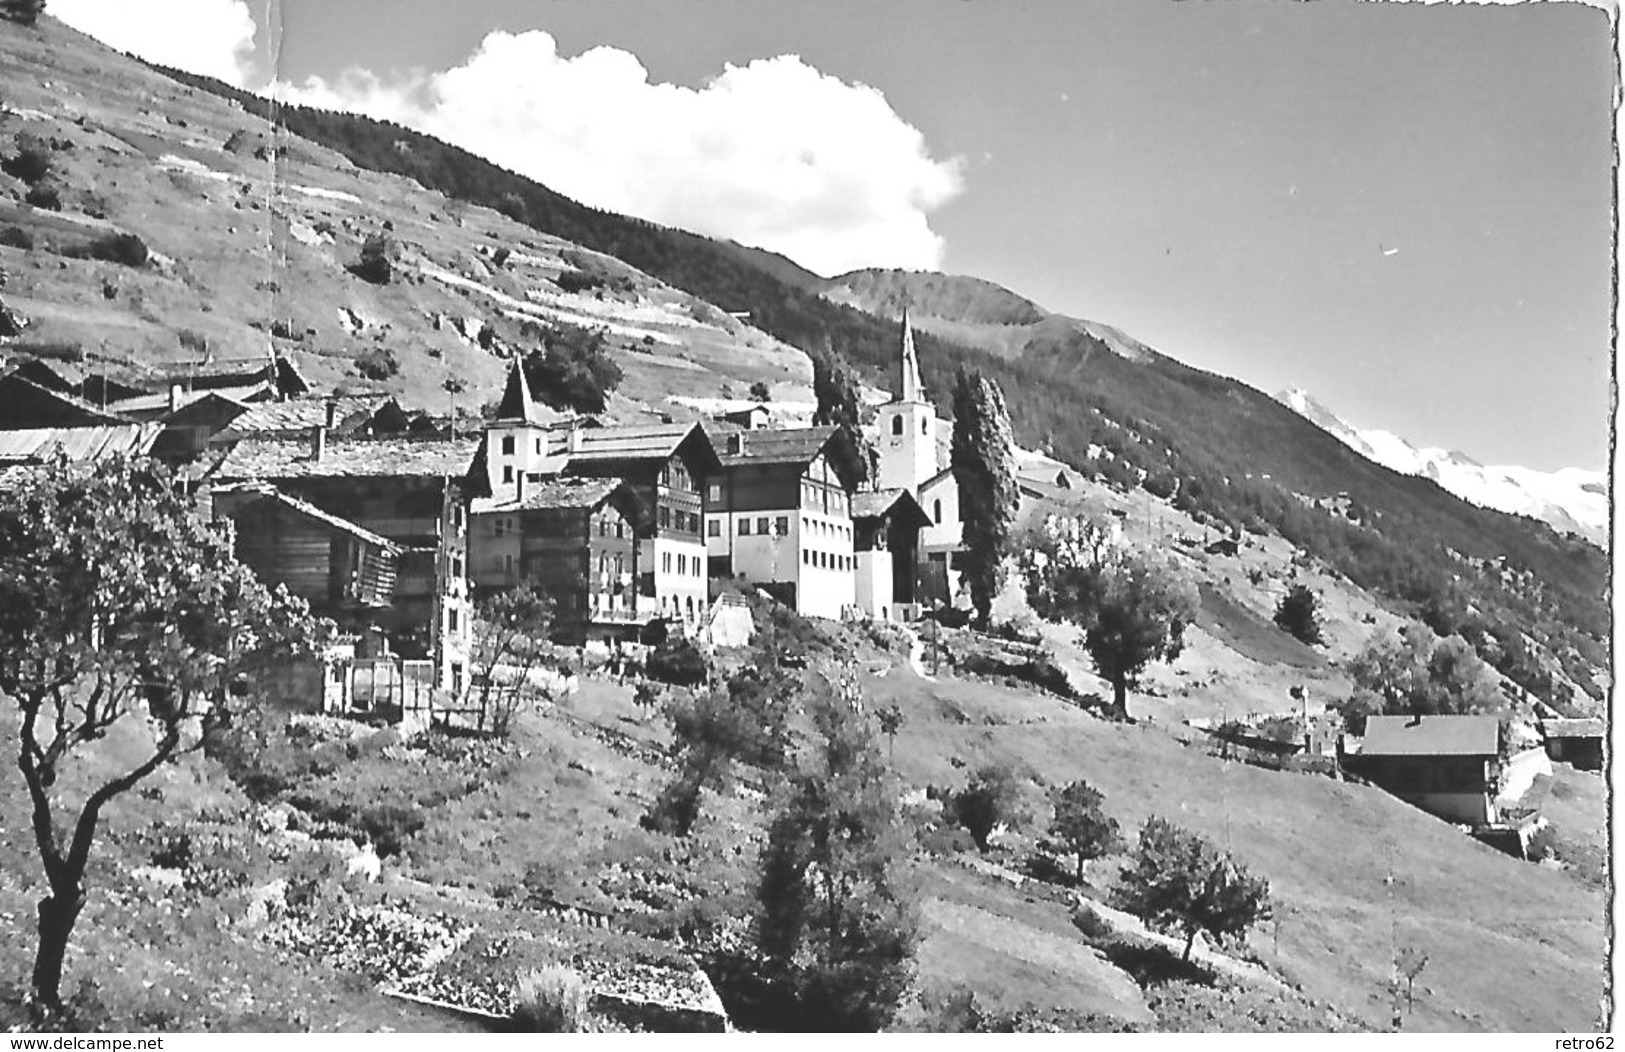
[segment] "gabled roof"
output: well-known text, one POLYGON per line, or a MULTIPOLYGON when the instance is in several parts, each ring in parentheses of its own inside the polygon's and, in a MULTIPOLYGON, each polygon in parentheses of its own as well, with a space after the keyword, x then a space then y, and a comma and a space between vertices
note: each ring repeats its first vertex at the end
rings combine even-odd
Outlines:
POLYGON ((190 390, 230 388, 248 388, 264 384, 275 394, 281 397, 297 397, 311 392, 311 386, 291 360, 281 354, 276 354, 269 360, 262 358, 237 359, 235 369, 222 360, 215 368, 201 370, 192 365, 172 367, 163 373, 166 383, 179 383, 190 390))
POLYGON ((70 380, 54 367, 41 359, 29 359, 19 364, 6 375, 29 380, 40 386, 63 393, 76 393, 80 385, 70 380))
POLYGON ((720 465, 717 454, 703 428, 698 422, 666 424, 582 427, 569 431, 554 431, 549 452, 561 452, 556 443, 563 440, 569 460, 566 472, 572 474, 594 473, 610 465, 634 462, 663 461, 680 452, 699 459, 705 472, 716 471, 720 465), (573 434, 577 448, 570 449, 573 434))
POLYGON ((1545 738, 1574 738, 1602 737, 1606 735, 1606 724, 1601 718, 1580 718, 1578 719, 1548 719, 1540 722, 1540 728, 1545 738))
POLYGON ((223 462, 217 475, 223 479, 274 479, 340 477, 367 478, 464 478, 472 466, 479 438, 439 439, 392 436, 377 438, 329 438, 321 458, 313 459, 310 439, 248 439, 241 442, 223 462))
POLYGON ((904 525, 923 527, 931 524, 931 520, 912 495, 905 489, 889 489, 876 491, 864 491, 854 494, 851 501, 851 518, 855 520, 882 517, 895 509, 895 514, 904 520, 904 525))
POLYGON ((1500 737, 1498 718, 1492 715, 1429 715, 1425 716, 1368 716, 1360 750, 1361 756, 1494 756, 1498 753, 1500 737))
POLYGON ((827 450, 831 453, 830 462, 848 487, 855 487, 861 476, 853 443, 844 428, 832 425, 819 425, 810 427, 786 429, 741 430, 728 432, 720 462, 724 469, 757 465, 804 465, 810 463, 827 450))
POLYGON ((223 510, 223 514, 234 517, 235 512, 264 500, 276 502, 299 514, 340 532, 348 534, 393 554, 399 554, 402 550, 401 546, 351 521, 327 512, 310 503, 285 493, 268 484, 252 481, 215 487, 214 495, 254 494, 256 498, 223 510))
POLYGON ((105 424, 131 423, 130 419, 117 413, 103 410, 70 393, 45 386, 20 374, 20 369, 0 378, 0 426, 16 429, 81 427, 105 424))
POLYGON ((344 432, 367 420, 391 399, 386 395, 354 395, 323 398, 309 397, 291 399, 280 402, 262 402, 251 405, 246 412, 233 421, 229 429, 230 433, 248 436, 294 435, 307 433, 311 428, 326 424, 328 402, 335 404, 334 432, 344 432))
POLYGON ((477 498, 471 502, 471 513, 478 514, 547 510, 589 510, 597 507, 615 495, 618 490, 631 491, 622 480, 610 478, 557 477, 534 483, 527 482, 523 498, 515 498, 511 493, 506 496, 477 498))

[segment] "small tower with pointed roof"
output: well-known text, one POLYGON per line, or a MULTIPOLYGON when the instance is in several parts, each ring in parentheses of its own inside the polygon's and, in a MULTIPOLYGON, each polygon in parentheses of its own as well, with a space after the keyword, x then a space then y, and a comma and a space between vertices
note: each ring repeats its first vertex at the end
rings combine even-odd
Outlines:
POLYGON ((554 421, 554 414, 533 400, 524 372, 521 357, 513 358, 496 416, 486 429, 486 455, 493 495, 511 495, 521 491, 525 474, 537 472, 539 464, 548 453, 548 428, 554 421))
POLYGON ((939 471, 935 427, 936 408, 927 398, 921 379, 908 311, 905 304, 901 324, 898 379, 893 398, 878 410, 877 422, 879 429, 877 445, 879 465, 876 483, 878 489, 904 489, 916 494, 920 485, 939 471))

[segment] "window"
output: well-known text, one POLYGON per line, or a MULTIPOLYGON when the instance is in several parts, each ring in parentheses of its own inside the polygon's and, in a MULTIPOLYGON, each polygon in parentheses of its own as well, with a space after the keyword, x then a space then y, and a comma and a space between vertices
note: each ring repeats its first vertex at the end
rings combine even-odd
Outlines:
POLYGON ((670 528, 671 524, 671 509, 663 505, 659 510, 659 524, 661 528, 670 528))
POLYGON ((807 549, 803 549, 802 554, 802 562, 806 565, 810 565, 812 560, 811 561, 812 552, 807 549))
POLYGON ((789 531, 789 517, 781 515, 777 517, 775 525, 775 532, 781 536, 787 535, 789 531))
POLYGON ((692 563, 695 577, 702 577, 702 564, 699 557, 695 557, 692 563))
POLYGON ((515 438, 511 435, 507 435, 502 438, 502 454, 512 456, 515 452, 515 438))
POLYGON ((921 422, 921 434, 928 434, 929 424, 929 417, 922 417, 921 422))
POLYGON ((456 607, 451 607, 448 612, 448 626, 450 632, 455 633, 459 631, 459 612, 456 607))
POLYGON ((503 483, 513 483, 513 469, 512 465, 504 465, 503 470, 503 483))
POLYGON ((933 519, 936 524, 942 524, 942 503, 940 499, 933 500, 933 519))
POLYGON ((738 536, 746 536, 750 535, 750 519, 742 517, 738 521, 738 536))
POLYGON ((768 518, 765 516, 759 516, 756 520, 756 529, 758 534, 764 536, 768 534, 768 518))
POLYGON ((714 518, 708 522, 708 536, 713 537, 719 537, 721 534, 721 523, 720 519, 714 518))
POLYGON ((624 539, 625 523, 624 519, 618 518, 615 521, 615 536, 619 539, 624 539))
POLYGON ((898 415, 893 417, 892 426, 892 435, 901 436, 904 431, 904 424, 902 416, 898 415))
POLYGON ((670 573, 672 568, 672 552, 664 552, 662 555, 662 572, 670 573))
POLYGON ((623 573, 623 556, 620 554, 616 554, 614 560, 614 568, 615 578, 618 583, 623 573))
POLYGON ((535 453, 540 456, 543 453, 542 440, 539 436, 535 441, 535 453))
POLYGON ((678 553, 676 561, 678 575, 686 575, 687 571, 687 554, 678 553))
POLYGON ((719 503, 722 498, 722 489, 720 484, 713 483, 709 485, 707 493, 707 498, 710 502, 719 503))
POLYGON ((513 572, 514 562, 514 558, 512 554, 504 554, 504 568, 506 572, 510 574, 513 572))

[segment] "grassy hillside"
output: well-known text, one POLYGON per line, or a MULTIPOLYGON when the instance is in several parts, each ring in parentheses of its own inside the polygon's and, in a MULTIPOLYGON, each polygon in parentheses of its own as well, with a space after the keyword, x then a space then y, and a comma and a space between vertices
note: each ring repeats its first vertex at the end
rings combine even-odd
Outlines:
POLYGON ((318 389, 390 391, 407 403, 445 416, 454 405, 443 385, 452 378, 467 385, 456 405, 467 413, 498 397, 507 355, 537 348, 552 325, 603 328, 628 378, 610 414, 629 419, 665 409, 670 394, 717 397, 727 384, 797 385, 811 374, 804 356, 698 300, 614 259, 402 179, 357 168, 327 147, 290 137, 227 99, 183 85, 47 19, 35 30, 0 22, 0 60, 12 72, 0 100, 0 158, 12 163, 27 151, 44 159, 58 208, 25 204, 35 186, 9 173, 0 176, 0 266, 8 276, 0 301, 28 322, 20 338, 3 342, 12 360, 36 352, 73 359, 138 385, 160 383, 163 370, 288 354, 318 389), (394 276, 385 285, 369 282, 350 270, 370 238, 387 238, 394 276), (86 256, 96 239, 121 234, 138 238, 151 257, 140 266, 86 256), (386 357, 396 364, 363 375, 362 362, 386 357))

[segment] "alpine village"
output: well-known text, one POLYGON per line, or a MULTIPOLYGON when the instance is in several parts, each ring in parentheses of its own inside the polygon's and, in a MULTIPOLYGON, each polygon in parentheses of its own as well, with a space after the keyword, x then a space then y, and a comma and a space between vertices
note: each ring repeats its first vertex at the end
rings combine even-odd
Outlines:
POLYGON ((823 279, 778 256, 587 208, 436 139, 362 117, 287 106, 114 52, 24 2, 0 22, 0 731, 0 1029, 12 1031, 1581 1031, 1607 1022, 1607 553, 1592 539, 1482 507, 1368 461, 1280 401, 978 279, 879 269, 823 279))

